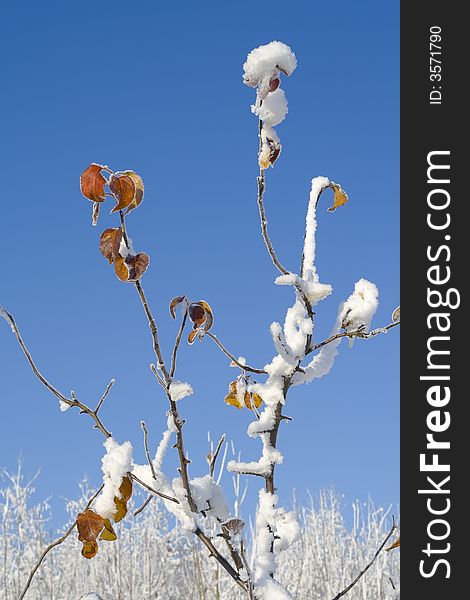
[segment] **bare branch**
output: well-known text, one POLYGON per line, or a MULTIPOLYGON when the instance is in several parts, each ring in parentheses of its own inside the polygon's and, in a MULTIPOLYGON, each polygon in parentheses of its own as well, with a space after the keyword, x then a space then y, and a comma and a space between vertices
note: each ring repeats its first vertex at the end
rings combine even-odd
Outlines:
POLYGON ((337 339, 345 337, 353 338, 368 339, 387 332, 391 329, 401 324, 398 321, 381 328, 377 328, 369 332, 364 331, 360 329, 355 331, 338 333, 331 336, 322 342, 315 345, 310 349, 308 350, 307 355, 314 351, 332 342, 337 339))
POLYGON ((182 320, 175 342, 172 354, 171 361, 170 373, 170 377, 173 378, 175 372, 177 355, 181 339, 187 319, 188 313, 185 309, 182 320))
MULTIPOLYGON (((173 502, 177 504, 181 504, 180 503, 178 499, 167 495, 154 489, 132 473, 130 473, 130 477, 134 480, 140 485, 149 491, 153 494, 158 496, 166 500, 173 502)), ((140 509, 143 510, 143 508, 140 509)))
POLYGON ((229 358, 239 367, 243 370, 246 371, 259 374, 266 374, 266 370, 255 368, 240 362, 231 354, 219 340, 215 335, 210 332, 205 332, 204 336, 207 336, 212 339, 225 355, 229 358))
POLYGON ((372 559, 353 581, 342 591, 335 596, 332 600, 338 600, 350 591, 368 570, 373 564, 386 544, 397 528, 394 517, 392 516, 393 521, 392 526, 389 532, 383 542, 378 549, 374 555, 372 559))
MULTIPOLYGON (((39 559, 30 573, 30 574, 23 590, 18 600, 22 600, 25 596, 37 571, 41 565, 43 561, 47 555, 52 549, 61 544, 67 539, 76 527, 77 522, 75 521, 66 531, 63 535, 50 544, 42 553, 39 559)), ((102 490, 104 486, 103 484, 93 495, 88 502, 84 510, 85 511, 90 507, 92 503, 102 490)))
POLYGON ((95 414, 97 414, 101 407, 104 401, 108 395, 111 389, 115 383, 115 379, 112 379, 109 383, 106 389, 97 405, 97 406, 94 411, 95 414))
POLYGON ((218 443, 215 451, 211 458, 209 466, 209 473, 212 478, 213 476, 217 459, 223 444, 225 440, 225 434, 223 434, 220 439, 218 443))
POLYGON ((154 497, 153 493, 152 495, 149 495, 142 505, 133 513, 134 518, 135 517, 143 511, 151 501, 154 497))
MULTIPOLYGON (((106 429, 98 415, 96 410, 92 410, 86 405, 79 401, 73 393, 72 399, 66 397, 45 378, 36 366, 31 354, 27 348, 22 337, 19 329, 12 315, 3 309, 9 320, 13 332, 31 367, 33 372, 42 384, 48 389, 61 401, 71 407, 79 408, 80 412, 86 414, 92 418, 95 422, 94 428, 99 429, 103 435, 107 438, 111 437, 111 433, 106 429)), ((98 404, 98 409, 109 392, 111 385, 98 404)))
POLYGON ((148 463, 150 467, 153 478, 156 480, 156 475, 155 470, 152 459, 151 458, 148 446, 148 431, 146 425, 144 421, 141 421, 141 427, 143 432, 144 438, 144 447, 148 463))

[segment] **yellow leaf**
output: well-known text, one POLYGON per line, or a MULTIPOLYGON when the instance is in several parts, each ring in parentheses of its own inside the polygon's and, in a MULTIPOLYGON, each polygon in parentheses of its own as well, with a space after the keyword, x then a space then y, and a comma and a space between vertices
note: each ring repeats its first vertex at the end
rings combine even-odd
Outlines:
POLYGON ((333 212, 337 208, 346 204, 348 200, 348 195, 342 189, 340 185, 333 182, 331 182, 330 185, 334 192, 334 202, 333 206, 328 209, 328 211, 333 212))
POLYGON ((115 532, 109 519, 105 519, 104 522, 104 528, 101 534, 99 539, 101 540, 108 541, 114 541, 118 538, 115 532))
POLYGON ((253 393, 249 393, 249 391, 245 392, 245 404, 248 409, 251 410, 253 409, 253 403, 256 408, 257 408, 261 405, 262 401, 261 397, 257 394, 253 393))
POLYGON ((122 520, 127 514, 127 502, 119 498, 115 497, 114 499, 114 503, 116 507, 116 510, 114 514, 113 513, 113 518, 116 523, 122 520))
POLYGON ((98 550, 98 543, 94 540, 90 541, 88 541, 83 544, 82 551, 82 556, 87 559, 92 559, 97 554, 98 550))
POLYGON ((142 179, 139 175, 132 171, 125 171, 123 174, 131 178, 134 183, 135 187, 135 193, 134 197, 132 201, 128 207, 126 213, 127 214, 139 206, 143 199, 144 193, 144 187, 142 179))
POLYGON ((229 405, 237 407, 238 409, 242 409, 243 407, 239 399, 237 389, 237 382, 231 382, 230 384, 229 393, 225 398, 225 402, 229 405))

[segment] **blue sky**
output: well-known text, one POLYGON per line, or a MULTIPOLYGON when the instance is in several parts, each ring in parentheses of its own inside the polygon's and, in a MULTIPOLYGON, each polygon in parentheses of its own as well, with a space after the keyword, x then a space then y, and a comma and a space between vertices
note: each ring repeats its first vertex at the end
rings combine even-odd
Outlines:
MULTIPOLYGON (((119 440, 131 439, 138 459, 144 461, 139 421, 145 419, 155 444, 163 427, 166 403, 147 365, 154 360, 148 328, 134 288, 117 280, 98 250, 99 232, 116 224, 105 209, 97 229, 90 227, 90 203, 79 195, 78 176, 91 161, 110 165, 115 170, 132 168, 142 175, 146 188, 144 203, 127 220, 136 250, 149 252, 152 262, 143 284, 158 320, 167 357, 177 329, 167 310, 169 299, 181 293, 210 302, 215 312, 214 331, 234 353, 262 366, 273 356, 268 324, 283 317, 293 290, 272 285, 276 274, 261 240, 256 203, 257 123, 249 108, 255 92, 241 83, 242 65, 250 49, 277 38, 293 48, 300 66, 283 84, 289 103, 289 117, 277 128, 284 148, 276 167, 267 173, 266 207, 273 242, 283 263, 293 271, 298 268, 311 177, 323 174, 342 184, 351 199, 347 206, 333 214, 320 210, 317 261, 322 281, 333 284, 334 294, 318 307, 317 340, 329 335, 338 303, 349 295, 360 276, 374 281, 380 289, 380 305, 374 324, 385 325, 399 301, 399 27, 398 2, 303 2, 258 4, 140 2, 131 8, 124 2, 13 3, 3 8, 0 42, 3 60, 1 108, 3 186, 2 239, 4 256, 0 303, 13 313, 38 364, 48 378, 67 395, 73 388, 81 400, 94 405, 112 376, 118 380, 103 409, 103 419, 119 440)), ((295 421, 283 426, 278 443, 286 462, 278 470, 277 481, 282 501, 289 502, 294 488, 301 499, 331 484, 349 501, 370 496, 380 505, 399 502, 399 412, 398 369, 399 331, 388 334, 348 349, 344 343, 331 375, 291 392, 286 411, 295 421)), ((0 323, 0 465, 13 470, 20 454, 30 474, 41 468, 37 497, 52 496, 53 506, 60 507, 62 496, 76 496, 77 482, 85 475, 98 484, 103 442, 86 417, 72 412, 60 413, 55 399, 35 379, 7 325, 0 323)), ((187 421, 185 432, 193 476, 206 473, 207 430, 216 438, 225 431, 246 461, 259 458, 259 442, 245 436, 251 414, 224 405, 224 396, 235 371, 209 339, 181 349, 178 378, 191 382, 196 392, 180 406, 187 421)), ((175 458, 167 456, 167 473, 175 474, 175 458)), ((260 482, 250 480, 250 503, 260 482)))

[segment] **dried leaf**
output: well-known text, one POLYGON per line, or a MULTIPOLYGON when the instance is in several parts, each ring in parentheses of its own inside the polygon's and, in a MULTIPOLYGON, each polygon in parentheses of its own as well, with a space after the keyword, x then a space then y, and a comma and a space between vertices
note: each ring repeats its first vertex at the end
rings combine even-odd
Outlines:
POLYGON ((237 386, 237 382, 235 381, 230 383, 229 389, 229 393, 225 398, 225 402, 229 405, 237 407, 238 409, 242 409, 243 407, 242 403, 240 401, 238 394, 237 386))
POLYGON ((127 175, 121 174, 113 174, 110 181, 109 187, 118 202, 111 212, 116 212, 129 206, 133 201, 136 194, 136 187, 132 178, 127 175))
POLYGON ((335 211, 337 208, 346 204, 348 200, 348 196, 342 189, 340 185, 331 181, 330 186, 334 191, 334 203, 332 207, 328 208, 328 211, 331 212, 335 211))
POLYGON ((248 409, 251 410, 253 409, 253 403, 257 410, 258 409, 262 403, 262 399, 258 394, 254 393, 249 393, 248 390, 245 394, 245 404, 248 409))
POLYGON ((268 92, 272 92, 276 90, 279 86, 280 84, 280 80, 278 76, 277 75, 273 75, 270 80, 268 90, 268 92))
POLYGON ((176 319, 176 313, 175 309, 185 298, 184 294, 183 296, 178 296, 172 299, 169 306, 170 313, 173 319, 176 319))
POLYGON ((127 502, 131 497, 132 495, 133 490, 133 486, 132 481, 129 476, 124 476, 121 484, 119 488, 119 492, 122 499, 127 502))
POLYGON ((400 536, 391 546, 385 549, 387 551, 389 551, 393 549, 401 547, 400 546, 400 536))
POLYGON ((392 316, 392 321, 393 323, 400 322, 400 306, 399 306, 393 311, 392 316))
POLYGON ((119 250, 121 242, 123 235, 122 228, 111 228, 106 230, 101 234, 100 241, 100 252, 109 262, 111 264, 116 261, 119 256, 119 250))
POLYGON ((202 325, 206 321, 207 315, 206 317, 206 312, 203 306, 199 303, 191 303, 188 310, 189 316, 192 322, 198 326, 202 325))
POLYGON ((212 310, 210 306, 206 301, 202 300, 200 300, 198 304, 204 309, 205 313, 205 320, 203 329, 206 333, 212 327, 214 319, 212 310))
POLYGON ((99 539, 101 540, 108 541, 114 541, 118 538, 115 532, 109 519, 105 519, 104 522, 104 528, 102 531, 99 539))
POLYGON ((97 554, 98 550, 98 543, 94 540, 92 540, 84 543, 82 549, 82 556, 87 559, 92 559, 97 554))
POLYGON ((149 264, 150 260, 149 256, 145 253, 140 253, 134 256, 130 254, 124 259, 120 256, 114 262, 115 273, 120 280, 130 282, 134 282, 140 279, 145 272, 149 264))
POLYGON ((78 539, 83 542, 88 541, 86 542, 94 541, 103 528, 104 526, 104 521, 102 517, 89 508, 84 512, 78 514, 77 519, 78 539))
POLYGON ((88 168, 84 170, 80 177, 80 186, 81 192, 85 197, 94 202, 102 202, 106 199, 104 188, 106 181, 105 177, 102 175, 101 171, 104 167, 93 162, 88 168))
POLYGON ((115 513, 113 514, 113 518, 116 523, 122 520, 127 514, 127 502, 124 500, 120 498, 115 497, 114 502, 116 509, 115 513))
POLYGON ((129 275, 129 271, 125 263, 123 258, 119 256, 115 261, 114 263, 114 267, 115 273, 120 280, 124 281, 128 281, 129 275))
POLYGON ((195 329, 190 332, 188 336, 188 342, 190 345, 193 344, 193 343, 199 332, 199 330, 195 329))
POLYGON ((236 518, 232 518, 227 520, 222 523, 222 527, 226 528, 227 530, 233 534, 237 534, 241 532, 245 525, 244 521, 242 519, 236 518))
POLYGON ((132 201, 128 207, 126 213, 127 214, 139 206, 143 199, 144 193, 144 187, 142 178, 139 175, 132 171, 125 171, 123 174, 131 178, 134 183, 135 188, 135 192, 134 197, 132 201))

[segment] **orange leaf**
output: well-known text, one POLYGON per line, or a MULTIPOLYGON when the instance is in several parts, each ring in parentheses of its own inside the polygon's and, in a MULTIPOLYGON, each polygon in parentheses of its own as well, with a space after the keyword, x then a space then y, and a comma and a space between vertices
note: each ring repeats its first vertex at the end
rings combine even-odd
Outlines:
POLYGON ((389 551, 393 549, 401 547, 400 546, 400 536, 391 546, 385 549, 387 551, 389 551))
POLYGON ((199 332, 197 329, 195 329, 190 332, 188 336, 188 343, 191 344, 193 343, 195 339, 199 332))
POLYGON ((90 541, 83 544, 82 550, 81 552, 83 557, 87 559, 92 559, 97 554, 98 550, 98 543, 94 540, 90 541))
POLYGON ((333 182, 331 182, 330 185, 334 192, 334 203, 332 207, 328 208, 328 211, 331 212, 335 211, 337 208, 346 204, 348 200, 348 195, 342 189, 340 185, 333 182))
POLYGON ((135 256, 129 254, 125 259, 120 256, 115 260, 114 265, 115 272, 118 278, 123 281, 134 282, 141 278, 149 265, 150 259, 146 253, 140 253, 135 256))
POLYGON ((258 395, 259 394, 246 392, 245 395, 245 403, 246 407, 250 410, 253 410, 253 404, 258 409, 262 402, 262 398, 258 395))
POLYGON ((209 304, 203 300, 200 300, 198 304, 204 308, 205 314, 206 317, 204 325, 204 331, 209 331, 213 324, 214 319, 212 310, 209 304))
POLYGON ((128 281, 129 275, 129 271, 125 263, 123 258, 119 256, 115 261, 114 263, 114 267, 115 273, 120 280, 124 281, 128 281))
POLYGON ((142 179, 139 175, 132 171, 125 171, 123 174, 131 178, 134 183, 135 189, 135 194, 133 199, 127 209, 126 214, 130 213, 133 210, 139 206, 143 199, 144 193, 144 187, 142 179))
POLYGON ((114 503, 116 507, 116 510, 114 514, 113 513, 113 518, 116 523, 122 520, 127 514, 127 503, 125 500, 115 497, 114 499, 114 503))
POLYGON ((119 249, 121 242, 123 234, 121 228, 111 228, 106 230, 101 234, 100 241, 100 251, 102 254, 109 262, 111 265, 119 256, 119 249))
POLYGON ((229 405, 237 407, 238 409, 242 409, 243 407, 238 396, 237 383, 236 381, 230 383, 229 389, 229 393, 225 398, 225 402, 229 405))
POLYGON ((103 202, 105 199, 105 194, 104 187, 107 181, 100 171, 105 167, 96 163, 92 163, 88 168, 84 170, 80 177, 80 186, 82 194, 91 201, 96 202, 103 202))
POLYGON ((103 518, 92 510, 88 509, 84 512, 78 514, 77 518, 78 540, 85 542, 89 542, 94 541, 103 528, 104 524, 103 518))
POLYGON ((109 187, 118 202, 116 206, 112 209, 112 213, 123 209, 129 206, 134 200, 136 193, 136 187, 132 178, 127 175, 121 174, 113 174, 110 181, 109 187))
POLYGON ((173 319, 176 319, 176 313, 175 309, 185 298, 184 294, 183 296, 178 296, 172 299, 169 306, 170 313, 173 319))

